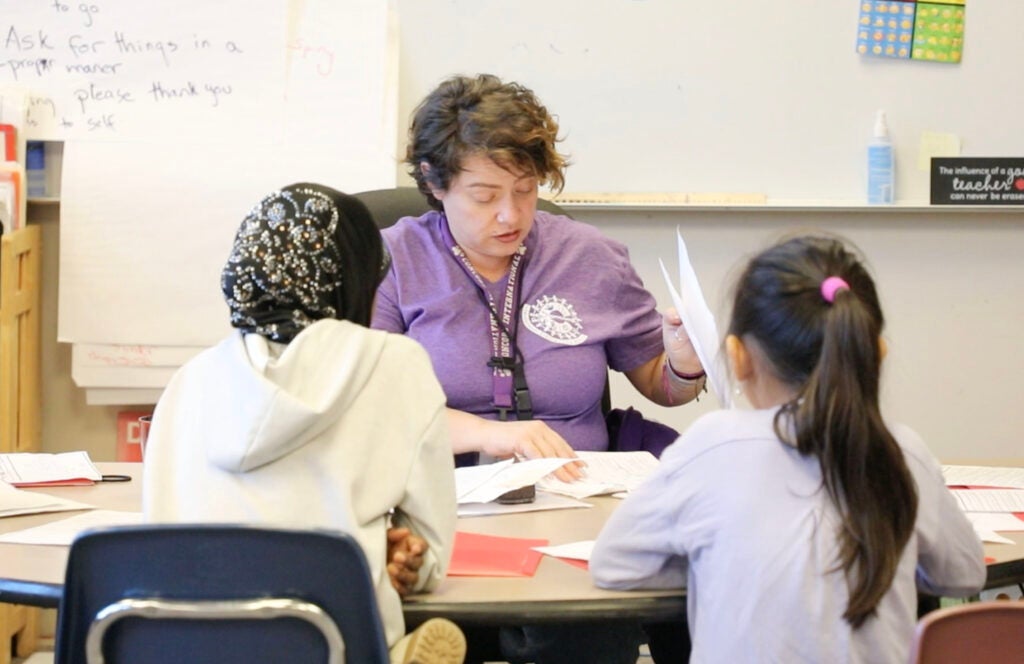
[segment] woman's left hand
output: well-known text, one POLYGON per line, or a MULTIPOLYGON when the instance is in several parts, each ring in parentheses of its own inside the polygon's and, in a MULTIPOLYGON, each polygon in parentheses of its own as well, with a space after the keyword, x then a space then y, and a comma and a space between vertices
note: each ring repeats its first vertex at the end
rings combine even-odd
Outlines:
POLYGON ((678 373, 687 374, 698 374, 704 370, 678 312, 674 307, 669 307, 663 313, 663 323, 662 327, 664 348, 672 369, 678 373))

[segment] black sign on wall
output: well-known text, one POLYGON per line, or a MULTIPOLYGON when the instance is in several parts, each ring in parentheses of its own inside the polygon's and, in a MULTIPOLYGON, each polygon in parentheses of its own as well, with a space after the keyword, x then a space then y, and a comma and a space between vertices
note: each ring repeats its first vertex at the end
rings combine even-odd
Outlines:
POLYGON ((936 205, 1024 205, 1024 158, 989 158, 967 157, 951 158, 931 158, 930 203, 936 205))

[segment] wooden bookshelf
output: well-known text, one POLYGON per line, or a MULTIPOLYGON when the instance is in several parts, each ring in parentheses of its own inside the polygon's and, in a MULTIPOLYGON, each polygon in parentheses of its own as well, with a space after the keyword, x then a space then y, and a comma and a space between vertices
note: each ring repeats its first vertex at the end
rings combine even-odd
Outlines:
MULTIPOLYGON (((40 232, 38 225, 28 227, 0 237, 0 453, 38 451, 40 447, 40 232)), ((11 656, 26 657, 34 651, 38 637, 39 609, 9 604, 0 604, 0 664, 11 662, 11 656)))
POLYGON ((38 451, 40 446, 40 230, 36 225, 28 227, 0 237, 0 452, 25 452, 38 451))

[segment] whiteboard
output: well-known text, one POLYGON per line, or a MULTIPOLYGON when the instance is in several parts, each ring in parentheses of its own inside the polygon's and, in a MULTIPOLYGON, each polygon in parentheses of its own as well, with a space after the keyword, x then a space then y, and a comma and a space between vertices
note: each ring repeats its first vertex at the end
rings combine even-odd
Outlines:
MULTIPOLYGON (((134 51, 113 81, 94 71, 87 85, 77 77, 47 76, 34 81, 29 93, 30 129, 40 136, 65 138, 62 160, 58 340, 77 343, 200 346, 214 343, 230 328, 219 285, 220 270, 242 218, 264 194, 295 181, 317 181, 351 192, 391 185, 395 182, 396 79, 387 5, 376 0, 283 0, 261 3, 259 11, 239 0, 191 4, 183 9, 172 0, 107 0, 83 5, 97 7, 92 27, 78 28, 90 38, 75 37, 75 42, 96 44, 109 68, 121 60, 125 34, 133 45, 183 43, 179 50, 205 52, 207 59, 184 60, 171 76, 159 55, 156 67, 130 69, 134 51), (75 115, 79 90, 101 85, 138 95, 130 111, 110 111, 115 126, 82 135, 80 128, 89 123, 75 115), (198 97, 147 102, 146 89, 170 89, 174 75, 184 90, 197 89, 198 97), (216 108, 204 90, 206 80, 218 81, 239 96, 220 94, 216 108), (38 109, 54 109, 61 123, 47 124, 38 109), (226 42, 241 50, 225 60, 218 46, 226 42), (165 114, 170 101, 181 113, 165 114)), ((32 0, 8 25, 19 34, 55 35, 50 44, 72 41, 65 16, 52 1, 32 0)), ((0 77, 13 71, 0 60, 0 77)))
POLYGON ((961 137, 964 156, 1023 156, 1024 137, 1015 120, 1024 104, 1024 89, 1014 71, 1024 59, 1024 3, 967 0, 963 60, 957 65, 867 57, 855 53, 860 0, 821 0, 702 2, 671 0, 524 0, 515 3, 474 0, 398 0, 401 34, 400 118, 407 118, 415 104, 441 79, 453 73, 489 72, 531 86, 560 121, 565 140, 562 146, 572 157, 566 192, 761 192, 770 198, 862 202, 865 197, 865 149, 878 108, 886 111, 896 150, 898 200, 928 202, 928 174, 916 168, 922 131, 949 132, 961 137))
MULTIPOLYGON (((264 135, 269 142, 268 128, 283 128, 284 99, 280 94, 285 78, 287 3, 277 1, 263 12, 251 12, 247 0, 221 0, 198 11, 183 10, 179 1, 153 0, 144 3, 121 0, 78 2, 31 0, 7 0, 0 24, 0 97, 19 91, 26 95, 23 137, 32 140, 180 140, 184 135, 205 140, 240 141, 264 135)), ((21 119, 7 118, 20 126, 21 119)))

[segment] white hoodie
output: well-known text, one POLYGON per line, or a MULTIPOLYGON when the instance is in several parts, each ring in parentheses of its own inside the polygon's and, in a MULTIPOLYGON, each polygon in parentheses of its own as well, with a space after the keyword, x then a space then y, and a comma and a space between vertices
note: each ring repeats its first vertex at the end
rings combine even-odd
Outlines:
POLYGON ((151 522, 228 522, 342 530, 352 534, 364 548, 372 575, 389 645, 396 643, 405 632, 400 598, 391 585, 386 569, 386 534, 389 510, 397 509, 397 525, 405 525, 430 544, 416 590, 432 590, 446 574, 454 535, 456 509, 452 453, 446 425, 445 398, 425 351, 411 339, 327 318, 307 327, 288 346, 271 342, 259 335, 236 332, 191 360, 174 375, 157 405, 146 447, 143 492, 144 518, 151 522))

